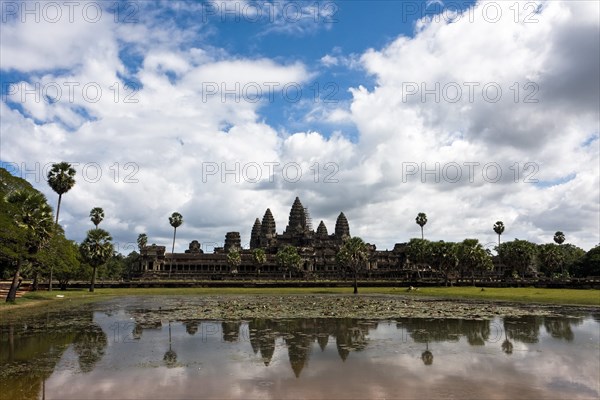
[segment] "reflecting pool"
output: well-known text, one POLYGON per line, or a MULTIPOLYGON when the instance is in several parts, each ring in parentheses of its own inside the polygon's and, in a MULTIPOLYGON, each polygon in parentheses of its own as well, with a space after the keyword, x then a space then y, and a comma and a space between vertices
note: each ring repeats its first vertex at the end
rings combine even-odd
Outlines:
POLYGON ((0 391, 2 399, 156 399, 235 398, 253 399, 280 398, 397 398, 402 399, 427 398, 596 399, 600 397, 600 315, 591 314, 550 316, 500 317, 488 320, 402 318, 391 320, 340 319, 255 319, 224 321, 210 320, 177 320, 175 310, 161 310, 161 319, 145 320, 144 300, 132 298, 90 304, 44 312, 13 321, 3 320, 0 324, 0 391))

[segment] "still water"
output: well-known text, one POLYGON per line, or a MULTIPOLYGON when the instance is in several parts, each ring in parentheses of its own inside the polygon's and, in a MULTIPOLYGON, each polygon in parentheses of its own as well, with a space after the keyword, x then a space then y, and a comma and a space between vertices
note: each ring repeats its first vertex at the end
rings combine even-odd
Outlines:
POLYGON ((49 311, 12 321, 5 319, 0 322, 0 398, 5 399, 151 399, 242 398, 246 399, 293 398, 361 399, 390 398, 406 399, 427 398, 596 399, 600 397, 600 316, 587 314, 556 317, 502 317, 490 320, 432 319, 363 320, 347 319, 256 319, 240 321, 176 320, 176 311, 163 312, 159 321, 144 322, 143 300, 120 300, 116 302, 105 302, 49 311))

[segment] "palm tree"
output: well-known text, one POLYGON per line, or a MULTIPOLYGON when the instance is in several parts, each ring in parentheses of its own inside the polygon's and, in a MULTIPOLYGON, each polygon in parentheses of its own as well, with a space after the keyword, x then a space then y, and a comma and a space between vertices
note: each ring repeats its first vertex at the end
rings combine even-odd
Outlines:
POLYGON ((68 162, 62 162, 60 163, 53 164, 51 169, 47 175, 47 182, 54 192, 55 192, 59 195, 57 208, 56 219, 55 223, 58 223, 62 195, 70 190, 74 186, 76 182, 74 178, 76 171, 68 162))
POLYGON ((89 230, 86 237, 80 246, 80 251, 85 261, 92 266, 93 272, 89 291, 94 292, 96 273, 97 268, 107 262, 113 255, 114 247, 113 249, 112 238, 108 232, 102 229, 89 230))
POLYGON ((172 349, 171 330, 171 322, 169 319, 169 350, 165 352, 163 359, 165 363, 165 365, 169 368, 175 367, 177 364, 177 355, 175 351, 172 349))
POLYGON ((256 248, 258 249, 254 249, 252 253, 253 261, 256 266, 256 272, 260 274, 261 267, 265 264, 267 260, 265 251, 260 248, 256 248))
POLYGON ((433 361, 433 355, 431 351, 429 351, 428 346, 428 342, 426 342, 426 350, 422 353, 421 358, 424 364, 424 365, 429 366, 427 365, 432 365, 433 361))
MULTIPOLYGON (((52 209, 47 203, 45 196, 38 192, 32 192, 23 190, 19 190, 9 194, 5 200, 11 205, 13 219, 16 224, 24 233, 23 244, 28 255, 26 259, 33 259, 39 251, 50 239, 54 233, 55 227, 52 216, 52 209)), ((20 276, 20 271, 23 260, 23 255, 19 254, 17 260, 17 264, 10 289, 6 299, 7 302, 15 301, 18 284, 20 276)))
POLYGON ((427 222, 427 217, 425 213, 419 212, 416 218, 416 223, 421 227, 422 239, 424 239, 423 227, 427 222))
POLYGON ((336 257, 339 264, 348 270, 353 274, 353 280, 354 294, 358 294, 357 281, 358 272, 366 267, 366 265, 368 258, 368 245, 359 237, 353 237, 345 242, 338 253, 336 257))
POLYGON ((494 224, 493 229, 498 236, 498 246, 500 246, 500 238, 505 229, 505 227, 502 221, 498 221, 494 224))
POLYGON ((98 225, 101 223, 104 218, 104 213, 103 209, 99 207, 96 207, 91 210, 89 215, 90 217, 91 222, 94 224, 96 229, 98 229, 98 225))
POLYGON ((230 272, 236 274, 241 263, 241 256, 239 251, 235 250, 230 250, 228 254, 227 255, 227 262, 230 268, 230 272))
POLYGON ((169 274, 169 278, 170 278, 172 270, 172 266, 174 255, 174 249, 176 234, 176 229, 183 224, 183 218, 181 214, 177 212, 175 212, 169 217, 169 221, 170 225, 174 228, 174 231, 172 249, 171 255, 172 259, 170 265, 169 274))
POLYGON ((561 245, 565 240, 565 236, 563 232, 561 231, 557 231, 554 236, 554 241, 559 245, 561 245))
POLYGON ((141 254, 142 249, 147 245, 148 238, 146 234, 144 233, 142 233, 138 235, 137 241, 138 247, 141 254))

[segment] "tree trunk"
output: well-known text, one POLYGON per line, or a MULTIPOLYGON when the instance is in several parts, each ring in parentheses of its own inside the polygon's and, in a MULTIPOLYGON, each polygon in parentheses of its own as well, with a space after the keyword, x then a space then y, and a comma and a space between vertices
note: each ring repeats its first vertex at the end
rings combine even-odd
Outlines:
POLYGON ((52 291, 53 287, 52 288, 53 278, 53 266, 51 266, 50 269, 50 274, 49 278, 48 291, 52 291))
POLYGON ((474 272, 472 269, 471 274, 471 286, 475 286, 474 281, 474 272))
POLYGON ((96 279, 96 271, 97 267, 95 266, 93 266, 93 273, 91 281, 91 284, 89 290, 90 292, 94 292, 95 283, 96 279))
POLYGON ((6 298, 6 302, 14 302, 16 298, 16 294, 20 275, 20 271, 22 262, 23 261, 19 258, 17 262, 17 266, 13 276, 13 278, 10 289, 6 298))
POLYGON ((56 219, 55 223, 58 224, 58 220, 59 216, 61 202, 62 194, 59 194, 57 209, 56 215, 56 219))
POLYGON ((424 239, 423 226, 421 226, 422 240, 424 239))
POLYGON ((34 273, 34 278, 32 284, 32 291, 36 291, 38 290, 39 276, 39 272, 36 270, 34 273))
POLYGON ((353 286, 354 290, 353 293, 356 294, 358 293, 357 280, 357 273, 354 273, 354 281, 353 286))
POLYGON ((170 278, 171 277, 173 260, 174 258, 174 247, 176 236, 176 227, 174 227, 174 233, 172 247, 171 259, 169 271, 168 277, 170 278))

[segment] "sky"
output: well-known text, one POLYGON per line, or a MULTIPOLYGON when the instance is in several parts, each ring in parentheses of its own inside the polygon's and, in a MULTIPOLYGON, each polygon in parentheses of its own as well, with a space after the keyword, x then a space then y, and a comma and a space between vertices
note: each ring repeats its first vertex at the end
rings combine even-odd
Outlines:
POLYGON ((0 1, 0 166, 34 184, 55 206, 58 196, 46 185, 46 174, 52 163, 68 160, 77 168, 76 186, 63 196, 59 220, 69 238, 80 242, 93 226, 88 217, 92 207, 103 207, 106 217, 100 226, 111 233, 118 250, 125 254, 135 249, 137 234, 146 233, 150 242, 170 247, 173 231, 167 219, 175 210, 183 215, 184 223, 177 231, 176 251, 186 250, 191 239, 200 241, 205 252, 223 244, 226 231, 238 231, 247 247, 253 222, 271 208, 279 233, 284 230, 296 195, 311 214, 314 229, 322 219, 332 234, 338 214, 343 211, 349 220, 351 233, 385 250, 422 234, 414 219, 419 212, 427 213, 426 239, 457 241, 475 237, 491 249, 498 238, 491 227, 500 219, 506 227, 502 240, 525 239, 537 243, 551 243, 555 231, 564 231, 567 241, 587 250, 600 243, 600 3, 593 1, 244 1, 132 1, 72 2, 0 1))

